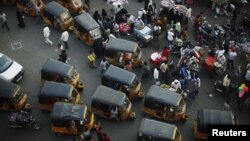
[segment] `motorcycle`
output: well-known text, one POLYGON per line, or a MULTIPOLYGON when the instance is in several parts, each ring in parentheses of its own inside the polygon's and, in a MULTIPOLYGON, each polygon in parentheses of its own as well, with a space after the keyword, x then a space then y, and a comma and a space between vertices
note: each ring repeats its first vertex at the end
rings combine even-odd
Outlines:
POLYGON ((42 124, 41 123, 36 121, 34 117, 28 112, 24 111, 19 111, 21 112, 14 112, 10 113, 9 117, 8 115, 8 120, 11 128, 24 128, 31 127, 35 130, 40 130, 42 128, 42 124))

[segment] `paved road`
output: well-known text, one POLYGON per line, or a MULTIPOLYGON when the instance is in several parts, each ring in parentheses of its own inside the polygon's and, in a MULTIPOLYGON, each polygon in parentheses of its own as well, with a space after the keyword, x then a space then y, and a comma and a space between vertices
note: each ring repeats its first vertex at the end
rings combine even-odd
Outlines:
MULTIPOLYGON (((41 121, 44 127, 41 131, 35 131, 31 129, 23 130, 9 128, 7 121, 8 112, 0 112, 0 131, 1 141, 35 141, 33 140, 40 141, 65 141, 71 137, 69 136, 57 137, 51 132, 50 127, 51 125, 49 113, 45 113, 38 109, 38 102, 37 95, 41 86, 40 75, 41 67, 48 58, 53 58, 57 59, 57 54, 56 47, 51 47, 44 43, 44 40, 42 34, 42 24, 36 24, 35 18, 27 16, 25 17, 26 29, 19 29, 17 25, 17 21, 14 7, 6 7, 2 6, 0 7, 8 16, 8 22, 12 31, 10 33, 3 29, 0 30, 0 51, 10 56, 24 66, 25 70, 25 75, 20 84, 23 90, 28 93, 28 101, 32 106, 33 113, 36 118, 41 121), (22 42, 22 48, 17 50, 12 50, 10 44, 14 42, 22 42)), ((208 108, 221 109, 226 96, 214 93, 213 84, 215 78, 211 78, 207 73, 202 70, 200 75, 202 82, 200 93, 191 106, 186 109, 189 117, 188 121, 184 123, 172 123, 177 125, 185 141, 193 141, 192 123, 198 109, 203 108, 208 108), (213 93, 213 98, 208 95, 213 93)), ((87 59, 86 57, 91 47, 86 46, 83 42, 75 38, 74 34, 70 34, 69 46, 70 48, 68 54, 71 59, 68 63, 75 66, 78 71, 81 75, 81 80, 85 83, 85 88, 81 95, 84 102, 88 105, 90 104, 90 98, 96 88, 100 83, 99 71, 90 69, 87 66, 87 59)), ((133 121, 127 121, 120 123, 104 120, 97 117, 96 121, 100 121, 105 131, 112 137, 113 141, 135 141, 137 132, 142 116, 142 102, 133 102, 133 109, 137 115, 136 119, 133 121)), ((193 7, 193 15, 195 15, 202 10, 210 23, 225 23, 226 18, 213 19, 213 14, 201 1, 193 7)), ((242 124, 249 124, 249 111, 238 112, 236 105, 235 95, 231 95, 232 101, 232 110, 242 124)), ((162 38, 161 40, 153 43, 150 47, 141 49, 144 54, 143 58, 147 59, 152 52, 159 49, 158 47, 163 47, 166 43, 165 39, 162 38)), ((102 0, 91 0, 92 13, 96 9, 100 10, 102 8, 109 9, 110 7, 102 0)), ((143 3, 139 3, 135 0, 130 0, 128 10, 130 13, 137 14, 137 9, 143 7, 143 3)), ((61 31, 51 28, 51 38, 55 45, 60 42, 61 31)), ((142 88, 145 92, 153 83, 153 81, 143 83, 142 88)), ((193 34, 191 26, 190 24, 190 40, 193 41, 193 34)), ((135 71, 139 75, 140 71, 135 71)), ((174 60, 178 59, 173 57, 174 60)))

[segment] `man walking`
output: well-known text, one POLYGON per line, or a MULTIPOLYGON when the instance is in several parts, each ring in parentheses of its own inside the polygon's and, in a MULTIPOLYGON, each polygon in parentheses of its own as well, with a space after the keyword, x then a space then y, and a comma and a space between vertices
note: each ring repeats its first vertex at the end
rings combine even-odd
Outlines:
POLYGON ((43 34, 45 38, 45 43, 49 43, 51 47, 53 44, 53 43, 49 38, 50 34, 50 30, 48 26, 46 25, 44 25, 43 32, 43 34))
POLYGON ((6 14, 1 11, 0 12, 0 19, 2 23, 2 28, 5 27, 6 27, 8 31, 10 31, 9 27, 7 23, 7 21, 6 14))
POLYGON ((67 41, 68 41, 69 35, 68 31, 65 30, 62 34, 60 40, 62 40, 64 42, 66 50, 67 49, 69 49, 67 41))

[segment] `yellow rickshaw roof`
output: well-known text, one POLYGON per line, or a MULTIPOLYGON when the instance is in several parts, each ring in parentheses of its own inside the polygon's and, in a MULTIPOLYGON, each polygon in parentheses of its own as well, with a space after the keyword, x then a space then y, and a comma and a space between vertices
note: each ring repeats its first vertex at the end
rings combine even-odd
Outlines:
POLYGON ((92 103, 93 101, 107 104, 111 106, 118 106, 118 107, 122 105, 123 105, 124 102, 126 98, 126 95, 125 94, 121 92, 110 88, 102 85, 101 85, 97 87, 95 92, 94 93, 92 97, 92 103))
POLYGON ((85 12, 86 13, 83 13, 75 17, 74 18, 74 23, 76 23, 80 26, 87 31, 91 31, 92 30, 100 27, 100 26, 92 17, 92 16, 85 12))
POLYGON ((49 13, 55 16, 58 16, 67 11, 68 11, 68 10, 58 3, 54 1, 53 1, 51 2, 50 2, 46 5, 45 6, 44 10, 49 13))
POLYGON ((218 110, 210 109, 201 109, 198 111, 197 118, 197 127, 200 132, 207 132, 207 126, 210 125, 229 125, 236 124, 234 116, 231 111, 218 110))
POLYGON ((119 82, 125 85, 132 86, 134 85, 134 82, 136 78, 136 75, 133 73, 118 67, 113 65, 110 65, 108 69, 107 69, 103 75, 104 78, 107 78, 117 82, 119 82))
POLYGON ((138 44, 135 42, 123 39, 117 38, 110 38, 110 39, 107 44, 106 46, 106 50, 113 50, 122 52, 126 52, 135 53, 138 47, 138 44))
POLYGON ((16 84, 9 82, 0 78, 0 96, 1 98, 5 98, 10 99, 8 98, 13 98, 16 93, 20 88, 20 86, 16 84))
POLYGON ((58 76, 66 77, 70 76, 71 71, 72 73, 73 68, 74 67, 67 64, 51 58, 49 58, 43 66, 41 72, 42 77, 45 74, 60 75, 58 76))
POLYGON ((141 121, 140 127, 138 133, 143 135, 150 136, 157 140, 174 140, 174 138, 176 134, 177 130, 177 126, 172 124, 169 124, 162 122, 151 119, 143 118, 141 121))
POLYGON ((39 94, 39 96, 46 97, 57 97, 66 98, 70 98, 73 90, 73 86, 72 85, 56 82, 49 81, 45 81, 43 85, 39 94))
POLYGON ((146 96, 146 100, 154 100, 161 103, 168 105, 175 106, 179 106, 180 100, 181 102, 182 97, 181 95, 167 89, 165 89, 155 85, 152 85, 149 89, 146 96))
POLYGON ((53 108, 51 114, 52 120, 78 120, 76 121, 84 120, 83 117, 85 114, 84 112, 88 111, 86 110, 87 106, 85 105, 76 104, 70 103, 60 102, 56 102, 53 106, 53 108))

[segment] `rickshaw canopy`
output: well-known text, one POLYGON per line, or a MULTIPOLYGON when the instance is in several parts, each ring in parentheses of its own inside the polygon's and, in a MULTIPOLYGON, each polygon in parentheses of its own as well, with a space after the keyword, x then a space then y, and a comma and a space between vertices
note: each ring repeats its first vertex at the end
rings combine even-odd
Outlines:
POLYGON ((118 107, 122 106, 126 98, 126 95, 123 93, 119 91, 117 91, 102 85, 98 86, 92 97, 92 102, 94 101, 107 104, 112 106, 116 106, 118 107))
POLYGON ((71 103, 57 102, 56 102, 53 107, 51 115, 53 121, 54 120, 74 120, 78 121, 85 120, 82 118, 85 118, 87 110, 87 106, 83 105, 75 104, 71 103))
POLYGON ((71 75, 70 74, 72 71, 74 67, 59 61, 51 58, 49 58, 44 65, 41 71, 42 77, 45 74, 51 74, 58 75, 63 77, 67 77, 71 75))
POLYGON ((231 111, 216 110, 208 109, 200 109, 198 112, 197 122, 198 130, 201 132, 207 132, 207 126, 210 125, 231 125, 236 124, 234 116, 231 111))
POLYGON ((20 86, 16 84, 12 83, 2 79, 0 79, 0 97, 8 99, 14 97, 14 96, 16 93, 20 88, 20 86))
POLYGON ((68 10, 58 3, 54 1, 53 1, 51 2, 50 2, 46 5, 45 6, 44 10, 53 15, 58 16, 65 12, 65 11, 69 11, 68 10))
POLYGON ((157 140, 174 140, 174 138, 176 134, 177 130, 177 126, 154 120, 145 118, 143 118, 141 122, 140 127, 138 133, 140 134, 154 137, 157 140))
POLYGON ((176 106, 174 107, 178 106, 182 98, 182 96, 181 95, 167 89, 164 89, 158 86, 154 85, 152 85, 149 89, 146 96, 146 100, 149 100, 156 101, 165 105, 176 106))
POLYGON ((42 87, 40 92, 39 96, 51 97, 55 97, 70 98, 73 90, 73 86, 71 85, 66 84, 62 83, 55 82, 49 81, 45 81, 45 82, 42 87))
POLYGON ((123 39, 117 38, 110 38, 110 39, 107 44, 106 46, 106 50, 112 50, 124 52, 135 53, 138 47, 138 44, 135 42, 123 39))
POLYGON ((87 31, 91 31, 92 30, 100 27, 100 25, 87 13, 85 12, 75 17, 74 18, 74 22, 75 22, 80 26, 87 31))
POLYGON ((103 75, 104 78, 112 79, 113 80, 129 86, 133 86, 134 84, 135 78, 136 80, 136 75, 133 73, 126 70, 125 70, 113 65, 110 65, 103 75))

